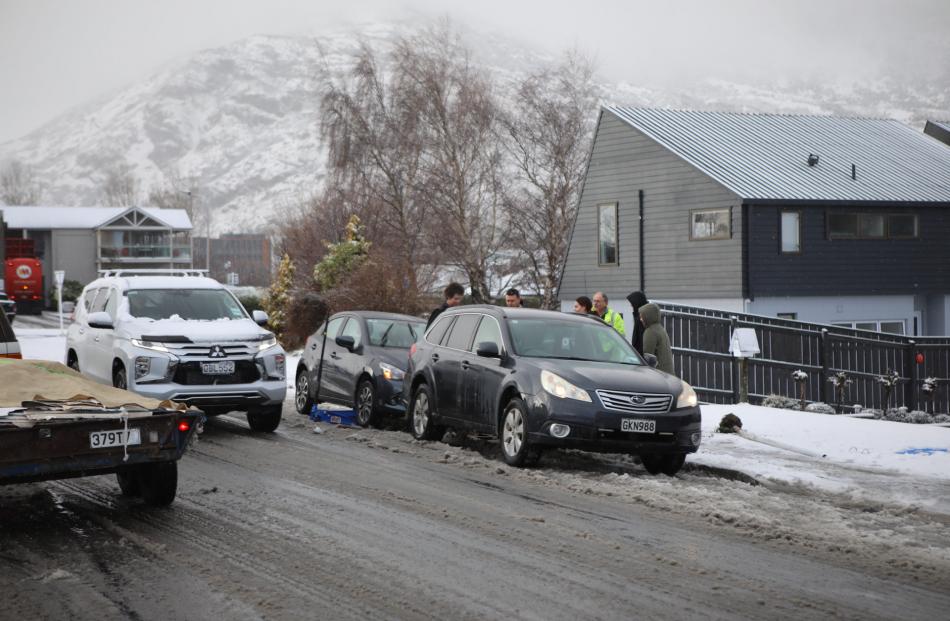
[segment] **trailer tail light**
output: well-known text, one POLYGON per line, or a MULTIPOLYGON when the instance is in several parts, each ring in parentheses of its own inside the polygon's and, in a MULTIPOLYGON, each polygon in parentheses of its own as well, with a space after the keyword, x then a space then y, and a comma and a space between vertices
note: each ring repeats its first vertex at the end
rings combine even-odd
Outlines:
POLYGON ((187 420, 183 420, 179 422, 178 426, 178 430, 181 432, 186 432, 190 430, 191 428, 190 424, 187 420))
POLYGON ((12 352, 14 353, 8 353, 0 354, 0 358, 22 359, 22 357, 21 353, 17 352, 12 352))

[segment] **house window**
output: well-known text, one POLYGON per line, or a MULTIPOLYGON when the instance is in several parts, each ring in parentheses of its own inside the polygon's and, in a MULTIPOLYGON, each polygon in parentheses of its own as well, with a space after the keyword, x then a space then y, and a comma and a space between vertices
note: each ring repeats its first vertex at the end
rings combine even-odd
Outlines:
POLYGON ((781 214, 781 253, 801 253, 801 213, 796 211, 783 211, 781 214))
POLYGON ((832 239, 913 239, 918 237, 918 216, 913 214, 845 213, 829 213, 827 217, 828 237, 832 239))
POLYGON ((853 321, 835 322, 831 325, 855 329, 894 334, 905 335, 905 320, 863 320, 861 321, 853 321))
POLYGON ((695 210, 690 212, 690 240, 715 240, 731 238, 731 208, 719 209, 695 210))
POLYGON ((598 205, 598 261, 600 265, 616 265, 618 261, 618 203, 598 205))

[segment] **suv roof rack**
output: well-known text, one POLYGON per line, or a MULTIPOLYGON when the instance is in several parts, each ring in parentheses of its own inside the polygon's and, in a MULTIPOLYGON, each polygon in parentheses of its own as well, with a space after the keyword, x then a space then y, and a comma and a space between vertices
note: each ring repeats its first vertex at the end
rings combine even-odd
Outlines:
POLYGON ((107 269, 98 271, 100 277, 116 277, 142 275, 155 276, 180 276, 184 277, 201 276, 207 276, 209 270, 205 269, 180 269, 147 268, 133 269, 120 268, 118 269, 107 269))

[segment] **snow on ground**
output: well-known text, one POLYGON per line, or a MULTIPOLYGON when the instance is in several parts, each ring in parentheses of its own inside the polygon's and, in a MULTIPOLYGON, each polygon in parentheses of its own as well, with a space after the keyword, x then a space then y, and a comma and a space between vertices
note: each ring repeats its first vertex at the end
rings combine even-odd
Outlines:
MULTIPOLYGON (((950 429, 932 425, 919 425, 795 411, 740 404, 736 405, 703 405, 703 440, 699 452, 687 458, 689 463, 741 473, 762 483, 806 491, 823 491, 845 496, 858 503, 872 501, 925 509, 950 516, 950 429), (726 413, 734 413, 742 419, 747 437, 715 433, 720 420, 726 413)), ((25 358, 64 361, 65 339, 57 329, 18 329, 16 331, 25 358)), ((287 372, 289 396, 293 395, 295 371, 301 355, 299 350, 287 354, 287 372)))

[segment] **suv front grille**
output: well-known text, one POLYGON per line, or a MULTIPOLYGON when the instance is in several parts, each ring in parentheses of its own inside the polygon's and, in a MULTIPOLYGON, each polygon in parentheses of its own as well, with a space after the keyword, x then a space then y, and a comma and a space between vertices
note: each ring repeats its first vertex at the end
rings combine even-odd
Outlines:
POLYGON ((206 359, 210 358, 219 359, 228 359, 236 357, 244 357, 257 353, 257 343, 233 343, 220 345, 212 344, 192 344, 182 345, 174 344, 169 347, 170 351, 182 359, 195 358, 199 358, 206 359), (212 355, 212 348, 218 349, 218 355, 212 355))
POLYGON ((248 360, 237 360, 235 364, 235 373, 228 375, 206 375, 201 372, 201 362, 184 362, 178 365, 173 380, 176 383, 184 385, 216 385, 252 383, 258 381, 261 376, 258 368, 254 361, 248 360))
POLYGON ((605 408, 626 413, 647 414, 665 413, 670 410, 672 395, 599 390, 595 391, 605 408))

